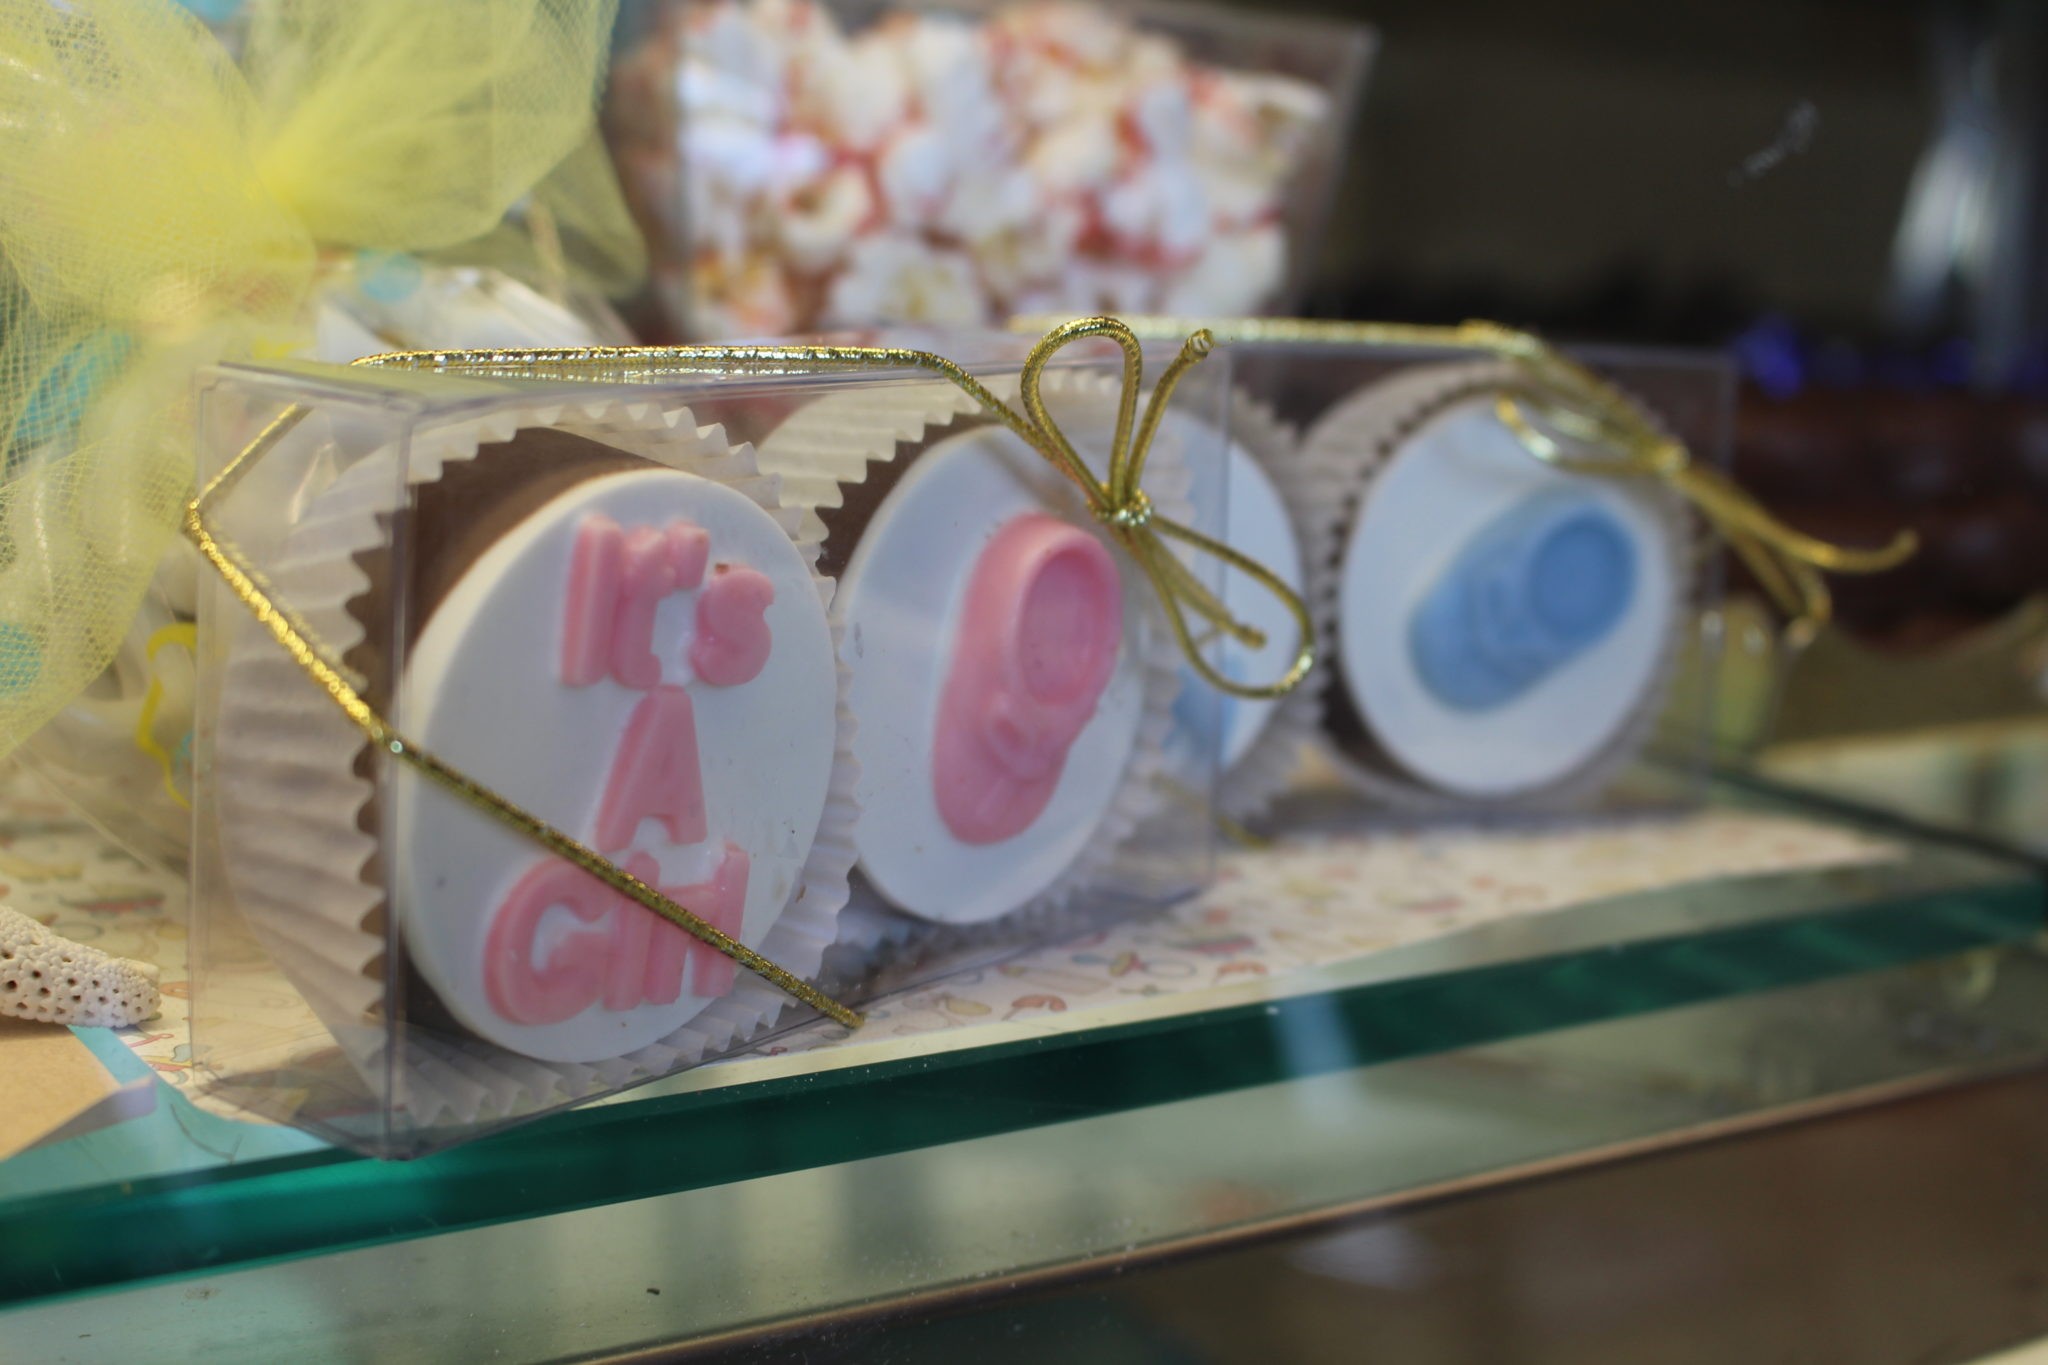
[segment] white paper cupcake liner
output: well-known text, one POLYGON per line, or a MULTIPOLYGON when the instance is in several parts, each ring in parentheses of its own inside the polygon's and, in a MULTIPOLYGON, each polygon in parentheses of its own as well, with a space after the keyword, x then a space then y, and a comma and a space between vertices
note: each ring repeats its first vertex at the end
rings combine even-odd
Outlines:
MULTIPOLYGON (((1081 919, 1074 909, 1136 834, 1169 802, 1166 742, 1173 725, 1172 707, 1181 685, 1179 652, 1155 604, 1147 616, 1137 661, 1142 680, 1140 720, 1121 784, 1090 838, 1053 882, 1031 899, 986 924, 944 924, 900 912, 858 881, 849 908, 840 918, 833 963, 842 973, 873 969, 898 956, 1009 938, 1057 933, 1062 922, 1081 919)), ((981 406, 951 383, 918 384, 833 393, 800 410, 760 444, 760 465, 819 506, 834 506, 841 486, 865 481, 871 464, 896 458, 900 443, 934 441, 975 425, 981 406)), ((1042 387, 1057 416, 1072 424, 1085 411, 1089 424, 1110 430, 1121 389, 1116 381, 1097 370, 1048 370, 1042 387)), ((1192 511, 1190 471, 1175 442, 1162 431, 1147 466, 1147 491, 1163 515, 1185 520, 1192 511)), ((1006 402, 1015 397, 1015 377, 989 384, 1006 402)), ((1117 550, 1128 574, 1140 572, 1117 550)))
MULTIPOLYGON (((1305 434, 1291 494, 1331 510, 1333 517, 1325 552, 1311 559, 1309 607, 1333 664, 1341 631, 1342 550, 1368 489, 1409 439, 1431 418, 1476 394, 1493 391, 1521 377, 1511 362, 1483 360, 1411 368, 1361 389, 1326 411, 1305 434)), ((1325 731, 1318 750, 1345 780, 1368 798, 1401 811, 1419 814, 1471 814, 1512 810, 1551 810, 1581 805, 1600 794, 1643 748, 1656 724, 1677 668, 1698 577, 1691 515, 1680 498, 1662 485, 1646 485, 1625 490, 1654 510, 1667 525, 1674 595, 1671 630, 1627 718, 1593 756, 1561 779, 1528 791, 1496 798, 1447 792, 1401 770, 1390 758, 1385 764, 1368 762, 1344 750, 1325 731)), ((1661 431, 1664 425, 1647 406, 1624 394, 1639 416, 1661 431)))
MULTIPOLYGON (((238 614, 221 691, 221 744, 215 762, 223 850, 237 903, 265 948, 369 1085, 414 1128, 526 1115, 673 1071, 761 1033, 795 1002, 752 972, 738 971, 733 990, 658 1042, 621 1057, 593 1063, 546 1063, 476 1039, 390 1023, 385 972, 372 967, 387 952, 387 895, 376 864, 378 840, 357 824, 375 796, 372 784, 355 773, 365 739, 251 618, 238 614)), ((474 459, 481 448, 536 427, 567 431, 738 490, 771 514, 798 544, 829 618, 833 583, 815 573, 818 538, 804 535, 806 510, 757 468, 750 447, 731 445, 721 427, 697 427, 687 409, 610 398, 507 410, 414 432, 409 459, 390 446, 362 458, 310 501, 266 567, 268 580, 332 659, 341 659, 366 638, 351 605, 372 587, 356 556, 384 545, 387 521, 417 485, 436 481, 448 463, 474 459)), ((819 825, 795 893, 759 947, 763 955, 802 978, 816 975, 847 896, 856 818, 853 719, 842 701, 838 712, 835 760, 819 825)), ((252 1058, 236 1057, 236 1072, 251 1069, 252 1058)))

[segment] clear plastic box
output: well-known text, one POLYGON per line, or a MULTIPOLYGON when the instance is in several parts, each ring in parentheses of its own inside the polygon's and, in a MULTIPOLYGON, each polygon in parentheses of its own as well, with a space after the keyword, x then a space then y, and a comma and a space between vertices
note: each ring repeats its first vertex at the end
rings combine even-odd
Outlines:
POLYGON ((1017 313, 1163 312, 1216 317, 1296 308, 1321 237, 1374 40, 1361 24, 1191 4, 1077 0, 648 0, 625 11, 604 121, 624 186, 649 241, 656 294, 668 324, 681 337, 761 336, 878 323, 994 325, 1017 313))
MULTIPOLYGON (((1221 323, 1243 409, 1265 409, 1278 432, 1277 480, 1306 512, 1305 538, 1315 551, 1308 590, 1328 668, 1321 682, 1322 753, 1350 786, 1397 812, 1465 817, 1511 812, 1565 812, 1690 802, 1711 759, 1722 619, 1722 547, 1695 509, 1659 480, 1567 473, 1533 458, 1494 408, 1512 363, 1484 350, 1374 344, 1316 337, 1317 323, 1234 337, 1221 323)), ((1695 464, 1726 468, 1733 394, 1731 368, 1715 354, 1602 347, 1571 353, 1617 387, 1654 425, 1682 440, 1695 464)))
MULTIPOLYGON (((407 1156, 750 1047, 816 1014, 791 990, 632 901, 561 846, 544 847, 400 756, 423 751, 666 896, 841 1006, 915 979, 939 953, 1000 956, 1053 933, 1170 902, 1200 887, 1211 872, 1213 743, 1176 709, 1186 666, 1148 580, 1068 479, 957 384, 911 367, 825 371, 798 361, 678 372, 643 359, 453 374, 295 364, 219 367, 202 391, 202 478, 205 524, 336 675, 292 654, 221 572, 202 580, 191 1006, 195 1077, 210 1098, 382 1156, 407 1156), (367 729, 335 700, 350 691, 395 733, 367 729)), ((1167 410, 1142 480, 1156 512, 1199 530, 1221 525, 1227 376, 1220 360, 1191 370, 1167 410)), ((1115 352, 1091 343, 1064 349, 1043 372, 1044 404, 1083 458, 1102 470, 1124 387, 1115 352)), ((1025 347, 1006 336, 925 339, 1014 407, 1025 347)), ((1214 584, 1214 566, 1186 559, 1193 582, 1214 584)))

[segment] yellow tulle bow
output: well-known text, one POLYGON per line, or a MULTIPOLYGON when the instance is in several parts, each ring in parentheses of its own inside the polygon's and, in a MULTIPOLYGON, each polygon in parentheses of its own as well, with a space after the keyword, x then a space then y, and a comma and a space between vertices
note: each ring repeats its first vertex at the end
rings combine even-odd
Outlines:
POLYGON ((614 187, 592 189, 593 112, 617 0, 256 0, 239 64, 197 20, 171 0, 0 0, 0 439, 0 756, 8 752, 84 689, 109 662, 176 531, 193 476, 189 390, 198 367, 226 358, 282 354, 306 343, 306 304, 323 251, 438 252, 496 236, 516 203, 555 197, 583 235, 615 244, 633 237, 614 187))

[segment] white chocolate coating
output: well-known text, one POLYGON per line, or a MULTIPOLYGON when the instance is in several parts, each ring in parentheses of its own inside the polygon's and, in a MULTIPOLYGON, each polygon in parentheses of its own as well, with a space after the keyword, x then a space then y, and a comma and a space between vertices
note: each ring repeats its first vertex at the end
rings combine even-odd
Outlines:
MULTIPOLYGON (((693 676, 687 662, 701 589, 670 594, 657 607, 652 640, 664 684, 684 688, 694 705, 708 838, 691 846, 670 843, 657 820, 643 821, 632 847, 657 863, 664 887, 704 881, 729 839, 752 859, 739 939, 758 948, 796 890, 824 807, 836 749, 837 679, 831 635, 807 565, 774 519, 740 493, 688 475, 655 469, 591 479, 552 500, 486 549, 434 612, 406 664, 407 726, 426 748, 586 843, 621 749, 623 733, 644 693, 607 678, 580 688, 564 683, 560 661, 565 595, 578 529, 594 513, 631 528, 683 520, 709 533, 711 564, 732 563, 766 574, 776 593, 765 615, 774 647, 759 675, 743 685, 716 688, 693 676)), ((458 1019, 476 1033, 524 1054, 553 1061, 594 1061, 623 1055, 674 1032, 711 1002, 689 973, 676 1001, 613 1011, 597 1003, 564 1021, 530 1025, 506 1018, 489 997, 484 970, 486 938, 514 883, 545 856, 529 843, 406 769, 399 769, 397 827, 403 834, 392 871, 394 897, 415 964, 458 1019)), ((571 933, 586 932, 563 910, 550 910, 535 940, 536 967, 571 933)))

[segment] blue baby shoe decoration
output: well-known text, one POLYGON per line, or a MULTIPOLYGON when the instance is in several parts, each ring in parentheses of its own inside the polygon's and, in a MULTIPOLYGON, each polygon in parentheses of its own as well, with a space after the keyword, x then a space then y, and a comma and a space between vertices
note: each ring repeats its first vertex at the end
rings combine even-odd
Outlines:
POLYGON ((1410 648, 1423 685, 1444 705, 1462 711, 1487 711, 1507 704, 1606 637, 1623 618, 1635 590, 1637 571, 1635 544, 1614 512, 1598 498, 1571 489, 1529 497, 1481 528, 1459 552, 1425 596, 1410 622, 1410 648))

